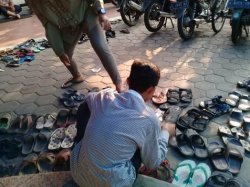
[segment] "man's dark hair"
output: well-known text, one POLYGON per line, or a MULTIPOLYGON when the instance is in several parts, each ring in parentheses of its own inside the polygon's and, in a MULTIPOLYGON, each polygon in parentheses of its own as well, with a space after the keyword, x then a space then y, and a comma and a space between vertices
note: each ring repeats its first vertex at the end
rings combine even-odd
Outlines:
POLYGON ((154 64, 146 60, 136 59, 133 63, 131 67, 131 71, 128 79, 129 89, 135 90, 136 91, 140 93, 142 93, 152 86, 154 87, 157 86, 160 78, 160 71, 158 67, 154 64))

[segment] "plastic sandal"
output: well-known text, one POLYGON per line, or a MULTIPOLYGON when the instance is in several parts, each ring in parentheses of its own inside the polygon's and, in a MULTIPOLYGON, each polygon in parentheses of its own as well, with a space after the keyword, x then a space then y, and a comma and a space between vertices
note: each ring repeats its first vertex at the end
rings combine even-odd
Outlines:
POLYGON ((45 122, 45 117, 43 116, 39 116, 36 120, 36 129, 40 130, 43 129, 45 122))
POLYGON ((152 98, 152 102, 156 105, 160 105, 166 103, 167 101, 166 94, 165 94, 162 92, 161 91, 158 95, 154 95, 152 98))
POLYGON ((47 114, 46 113, 45 118, 44 128, 51 128, 49 129, 53 128, 53 126, 56 120, 56 116, 55 118, 56 114, 47 114))
POLYGON ((192 101, 192 90, 190 89, 184 89, 180 88, 179 90, 180 98, 180 102, 190 104, 192 101))
POLYGON ((194 151, 188 137, 185 132, 184 134, 183 132, 182 132, 177 129, 176 130, 176 137, 177 147, 180 152, 181 153, 185 156, 192 156, 194 155, 194 151))
POLYGON ((180 93, 178 89, 168 89, 167 96, 167 102, 170 104, 178 104, 180 101, 180 93))
POLYGON ((42 133, 39 133, 35 138, 35 142, 33 147, 33 151, 37 153, 39 153, 44 150, 45 150, 46 147, 48 142, 48 137, 42 133))
POLYGON ((65 148, 70 148, 72 147, 74 143, 74 138, 76 137, 77 131, 76 126, 75 124, 71 124, 73 125, 68 126, 66 130, 65 131, 65 137, 61 144, 61 147, 67 149, 65 148))
POLYGON ((250 110, 250 97, 247 95, 244 95, 240 96, 238 105, 238 109, 243 110, 241 111, 245 112, 250 110))
POLYGON ((34 153, 27 155, 23 160, 19 168, 19 175, 33 174, 38 172, 37 165, 37 160, 38 156, 34 153))
POLYGON ((34 145, 35 145, 35 140, 33 136, 31 135, 26 135, 23 137, 22 150, 22 154, 27 155, 31 153, 32 153, 34 145))
POLYGON ((7 131, 10 125, 12 117, 11 114, 7 113, 4 113, 0 114, 0 131, 7 131))
POLYGON ((56 150, 60 148, 61 146, 61 144, 63 140, 65 137, 65 128, 58 128, 52 133, 48 147, 49 150, 56 150))
POLYGON ((241 127, 243 122, 243 115, 242 110, 235 108, 234 108, 231 113, 229 119, 229 125, 233 127, 241 127))
POLYGON ((66 127, 68 122, 68 116, 70 111, 67 109, 62 109, 58 112, 55 123, 55 127, 66 127))
POLYGON ((52 171, 54 167, 55 161, 55 155, 52 153, 45 153, 47 152, 43 153, 40 155, 39 156, 37 162, 37 166, 39 173, 48 172, 52 171))
POLYGON ((235 107, 237 104, 241 95, 241 93, 236 91, 231 91, 233 92, 229 92, 228 96, 225 100, 226 103, 233 107, 235 107))

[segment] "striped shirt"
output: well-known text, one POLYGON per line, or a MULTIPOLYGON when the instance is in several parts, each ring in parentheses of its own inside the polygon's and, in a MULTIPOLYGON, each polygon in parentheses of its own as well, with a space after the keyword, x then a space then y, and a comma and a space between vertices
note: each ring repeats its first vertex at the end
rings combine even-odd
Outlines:
POLYGON ((83 140, 78 143, 73 149, 71 157, 71 170, 72 176, 76 183, 81 186, 91 187, 94 186, 102 187, 107 186, 115 186, 119 187, 126 186, 132 186, 136 177, 135 169, 131 163, 131 159, 138 148, 139 148, 143 164, 150 168, 155 168, 166 158, 167 150, 167 144, 169 136, 168 131, 162 131, 160 127, 160 123, 153 110, 146 105, 140 94, 132 90, 120 94, 111 89, 106 89, 98 93, 92 93, 88 95, 87 102, 91 112, 91 115, 87 125, 83 140))

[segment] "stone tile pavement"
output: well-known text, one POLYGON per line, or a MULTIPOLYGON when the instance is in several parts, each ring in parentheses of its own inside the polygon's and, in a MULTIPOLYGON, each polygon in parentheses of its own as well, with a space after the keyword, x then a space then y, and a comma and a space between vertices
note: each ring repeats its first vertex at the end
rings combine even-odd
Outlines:
MULTIPOLYGON (((159 85, 159 89, 164 89, 175 86, 192 88, 193 94, 193 105, 197 105, 202 100, 218 95, 227 96, 228 92, 235 90, 237 81, 246 79, 250 74, 250 45, 249 38, 245 38, 237 45, 232 44, 230 36, 231 29, 227 20, 223 30, 215 36, 209 24, 200 25, 192 39, 188 41, 182 41, 178 34, 175 21, 175 27, 173 30, 168 22, 167 27, 156 33, 151 33, 146 30, 142 22, 133 27, 129 28, 122 22, 113 25, 113 28, 116 32, 116 38, 109 39, 109 46, 112 50, 117 61, 118 67, 124 82, 130 71, 130 66, 134 58, 140 58, 149 59, 160 67, 161 71, 161 79, 159 85), (118 32, 124 28, 130 29, 130 34, 125 34, 118 32)), ((1 63, 0 68, 6 70, 0 73, 0 112, 11 112, 14 116, 25 113, 35 113, 36 115, 58 111, 58 109, 63 107, 58 101, 58 97, 63 91, 60 87, 62 83, 71 76, 50 48, 37 54, 35 62, 27 63, 17 68, 7 68, 1 63)), ((109 77, 92 48, 89 42, 77 46, 74 56, 85 79, 84 83, 78 85, 73 87, 86 94, 88 88, 97 87, 102 88, 108 86, 113 86, 109 77), (101 71, 97 73, 92 72, 90 68, 102 67, 101 71)), ((207 136, 212 138, 216 133, 218 124, 226 124, 228 119, 227 114, 211 122, 209 126, 207 136)), ((242 169, 241 176, 250 182, 250 178, 246 171, 249 171, 250 162, 247 154, 242 169)), ((170 150, 169 155, 175 164, 177 163, 176 152, 170 150)))

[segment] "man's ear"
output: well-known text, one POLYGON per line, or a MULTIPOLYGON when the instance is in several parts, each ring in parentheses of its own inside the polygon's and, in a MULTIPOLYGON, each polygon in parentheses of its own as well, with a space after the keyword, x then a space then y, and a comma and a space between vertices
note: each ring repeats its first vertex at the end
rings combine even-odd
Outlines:
POLYGON ((145 91, 149 94, 153 94, 155 91, 155 87, 151 86, 152 87, 150 87, 145 91))

